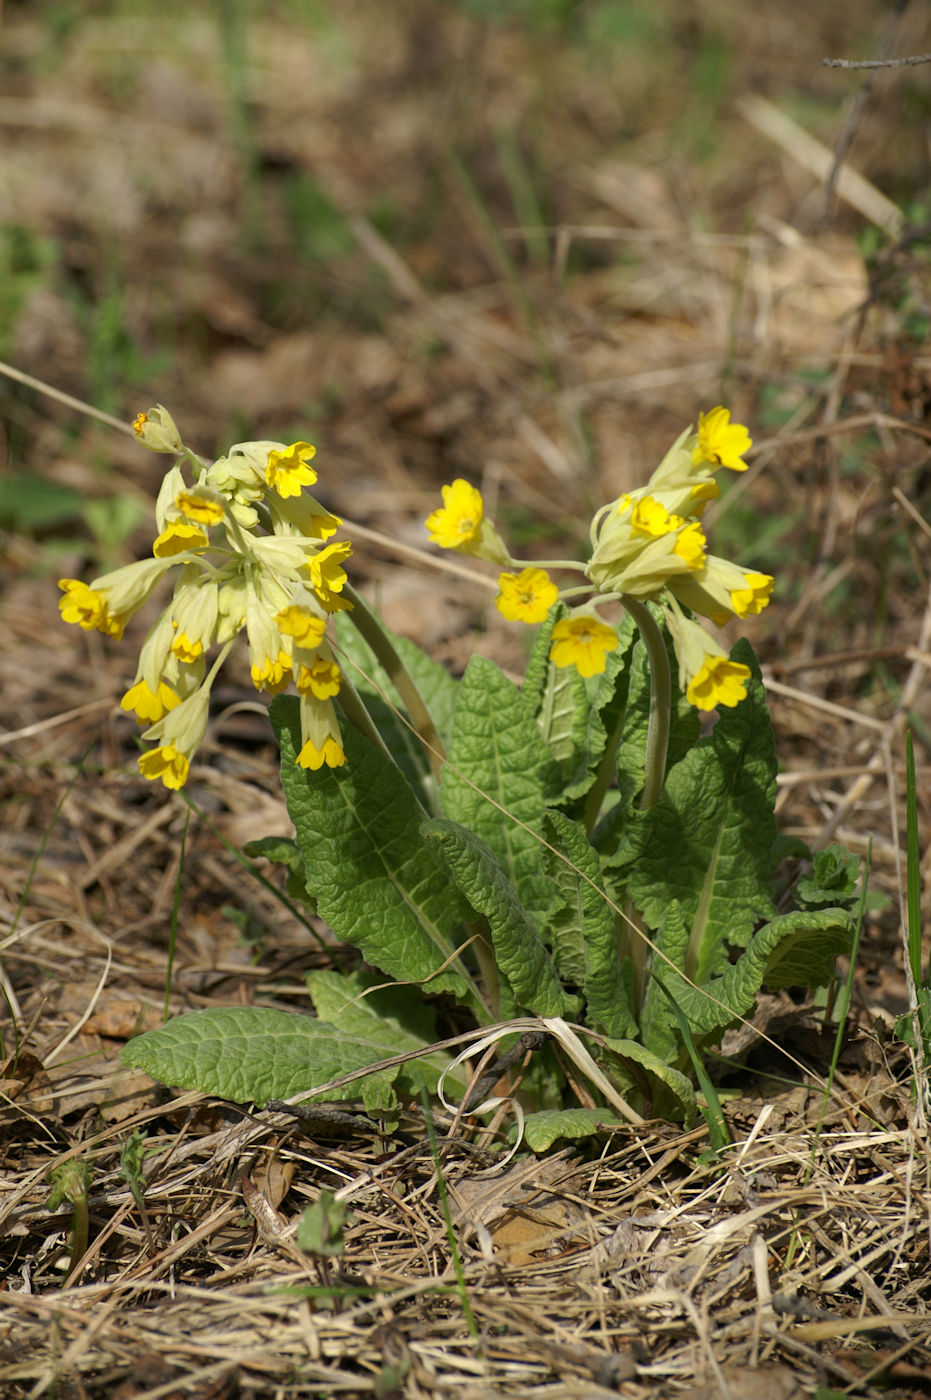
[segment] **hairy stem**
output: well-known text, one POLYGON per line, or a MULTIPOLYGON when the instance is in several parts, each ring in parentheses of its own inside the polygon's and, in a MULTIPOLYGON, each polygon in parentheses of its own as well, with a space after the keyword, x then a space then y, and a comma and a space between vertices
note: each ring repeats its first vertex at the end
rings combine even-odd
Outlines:
POLYGON ((352 621, 390 678, 407 710, 410 719, 426 750, 435 777, 439 782, 441 769, 446 757, 445 746, 417 687, 380 622, 357 591, 347 584, 343 593, 353 605, 352 621))
POLYGON ((623 594, 621 601, 636 623, 648 654, 650 669, 651 693, 645 764, 645 781, 640 805, 642 810, 647 810, 658 800, 663 788, 670 732, 672 703, 671 674, 668 656, 661 631, 646 605, 639 600, 623 594))

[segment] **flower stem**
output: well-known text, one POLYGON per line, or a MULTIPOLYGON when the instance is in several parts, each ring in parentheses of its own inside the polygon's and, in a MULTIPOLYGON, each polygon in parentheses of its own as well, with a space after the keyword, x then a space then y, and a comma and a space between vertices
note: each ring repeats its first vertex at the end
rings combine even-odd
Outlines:
POLYGON ((537 560, 516 559, 512 558, 510 562, 514 568, 540 568, 549 571, 555 569, 565 569, 584 574, 585 564, 576 560, 555 560, 551 559, 537 560))
POLYGON ((342 592, 354 604, 351 618, 359 632, 383 667, 407 710, 410 719, 426 750, 435 777, 439 782, 441 769, 446 757, 445 746, 417 687, 380 622, 357 591, 347 584, 342 592))
POLYGON ((670 665, 662 633, 648 608, 642 601, 626 594, 621 596, 621 601, 636 623, 647 651, 650 669, 651 693, 645 764, 644 787, 640 805, 642 810, 647 810, 659 799, 664 783, 671 722, 672 695, 670 665))
MULTIPOLYGON (((661 630, 646 605, 641 601, 628 595, 621 595, 621 601, 635 621, 648 654, 650 673, 650 709, 644 770, 644 786, 640 804, 643 811, 647 810, 657 802, 663 789, 671 722, 672 692, 669 660, 661 630)), ((646 991, 646 941, 636 933, 645 932, 643 920, 629 896, 625 901, 625 911, 630 927, 630 954, 632 967, 634 1003, 639 1017, 646 991)))
POLYGON ((391 753, 356 688, 343 670, 341 677, 338 703, 348 721, 357 729, 377 748, 394 762, 391 753))

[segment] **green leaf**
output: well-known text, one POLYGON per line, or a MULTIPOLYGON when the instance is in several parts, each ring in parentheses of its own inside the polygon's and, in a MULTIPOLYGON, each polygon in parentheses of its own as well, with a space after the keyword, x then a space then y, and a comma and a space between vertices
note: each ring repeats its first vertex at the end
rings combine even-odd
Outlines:
POLYGON ((298 1223, 296 1234, 296 1241, 299 1248, 316 1257, 331 1257, 343 1255, 345 1247, 343 1232, 348 1206, 343 1202, 338 1201, 330 1191, 322 1190, 315 1202, 304 1211, 298 1223))
MULTIPOLYGON (((367 961, 397 980, 424 982, 446 961, 458 943, 457 925, 469 916, 468 907, 431 858, 417 830, 423 811, 395 764, 347 724, 342 738, 348 762, 340 769, 305 770, 295 763, 300 747, 299 705, 295 697, 277 696, 269 711, 281 748, 282 784, 304 863, 307 888, 316 899, 319 913, 341 938, 359 948, 367 961)), ((430 993, 448 991, 470 1000, 477 1014, 488 1016, 468 971, 458 960, 429 982, 430 993)))
POLYGON ((731 654, 752 668, 747 698, 734 708, 722 708, 711 736, 700 740, 669 772, 661 799, 643 817, 639 855, 628 871, 628 891, 652 927, 658 927, 672 899, 679 902, 690 937, 684 972, 699 985, 728 964, 728 946, 745 946, 760 920, 773 913, 770 893, 771 853, 774 837, 775 751, 765 694, 750 646, 741 640, 731 654))
POLYGON ((286 884, 286 893, 289 899, 316 913, 316 901, 307 889, 302 855, 297 844, 291 837, 270 837, 257 839, 243 845, 243 853, 251 859, 263 858, 285 867, 288 873, 286 884))
POLYGON ((523 1140, 531 1151, 538 1154, 547 1152, 559 1138, 577 1140, 619 1127, 628 1125, 612 1119, 608 1111, 582 1108, 560 1110, 544 1110, 526 1116, 523 1126, 523 1140))
POLYGON ((835 844, 814 853, 812 874, 800 876, 796 889, 797 902, 804 908, 821 908, 827 906, 849 907, 857 900, 857 888, 860 872, 860 859, 840 845, 835 844))
POLYGON ((474 833, 452 821, 435 820, 422 823, 421 832, 440 862, 447 868, 475 911, 487 919, 494 946, 496 964, 506 978, 519 1005, 539 1016, 575 1016, 579 1006, 578 999, 569 995, 561 986, 549 954, 528 914, 491 849, 474 833))
POLYGON ((453 737, 441 783, 442 814, 477 834, 490 847, 531 917, 543 923, 555 895, 547 876, 539 834, 543 809, 559 790, 559 771, 518 688, 490 661, 473 656, 461 682, 453 737))
MULTIPOLYGON (((141 1069, 161 1083, 211 1094, 236 1102, 264 1103, 268 1098, 286 1098, 395 1055, 390 1031, 375 1039, 349 1039, 341 1030, 312 1018, 270 1008, 233 1007, 202 1010, 186 1014, 131 1040, 120 1053, 123 1064, 141 1069)), ((327 1090, 327 1097, 335 1099, 360 1097, 360 1084, 356 1081, 341 1090, 327 1090)), ((397 1071, 392 1069, 378 1072, 391 1083, 397 1071)))
POLYGON ((637 1034, 636 1021, 630 1005, 624 969, 619 958, 617 916, 607 901, 599 859, 580 827, 560 812, 550 811, 544 820, 544 834, 554 850, 547 853, 550 876, 560 895, 560 904, 549 925, 554 962, 561 978, 582 987, 587 1005, 588 1024, 621 1039, 637 1034))
POLYGON ((813 911, 795 911, 776 917, 757 932, 742 955, 721 976, 711 979, 701 988, 694 988, 667 970, 662 974, 667 986, 687 1018, 695 1036, 719 1031, 751 1010, 758 992, 764 985, 775 990, 790 986, 817 986, 827 983, 833 974, 834 959, 850 950, 851 920, 848 912, 839 908, 813 911))
POLYGON ((577 716, 574 737, 573 765, 564 765, 562 801, 564 805, 581 797, 588 791, 609 745, 611 751, 605 761, 614 763, 626 722, 631 662, 637 634, 632 618, 627 614, 618 628, 619 646, 606 656, 604 672, 582 682, 585 694, 585 704, 577 716))
MULTIPOLYGON (((402 1071, 401 1077, 410 1079, 411 1092, 417 1092, 422 1082, 434 1091, 439 1076, 448 1069, 451 1057, 444 1051, 429 1050, 436 1038, 434 1008, 424 997, 422 988, 383 984, 383 979, 363 972, 344 973, 328 970, 315 970, 307 973, 305 979, 318 1017, 349 1039, 388 1045, 385 1056, 423 1050, 428 1052, 411 1063, 410 1072, 402 1071)), ((449 1076, 451 1084, 466 1088, 466 1073, 460 1070, 449 1076)))
MULTIPOLYGON (((668 999, 654 979, 650 978, 646 986, 640 1018, 640 1038, 649 1049, 664 1061, 672 1061, 679 1056, 681 1038, 678 1032, 675 1014, 668 999)), ((665 913, 660 927, 653 937, 658 953, 650 953, 650 966, 655 965, 666 985, 672 989, 678 1000, 680 979, 677 974, 684 966, 689 939, 689 932, 683 919, 680 905, 673 899, 665 913)))
POLYGON ((626 1074, 619 1074, 609 1060, 601 1060, 604 1067, 612 1070, 612 1077, 617 1078, 623 1092, 629 1093, 632 1086, 643 1084, 643 1080, 652 1081, 650 1092, 652 1116, 661 1117, 674 1110, 677 1116, 683 1116, 687 1127, 694 1121, 697 1105, 694 1088, 687 1076, 677 1069, 667 1064, 649 1049, 637 1041, 628 1039, 617 1040, 611 1039, 604 1042, 611 1056, 617 1057, 626 1074))
POLYGON ((243 853, 250 858, 263 858, 284 866, 291 874, 300 876, 303 880, 303 860, 298 845, 291 837, 273 836, 258 839, 248 842, 243 847, 243 853))

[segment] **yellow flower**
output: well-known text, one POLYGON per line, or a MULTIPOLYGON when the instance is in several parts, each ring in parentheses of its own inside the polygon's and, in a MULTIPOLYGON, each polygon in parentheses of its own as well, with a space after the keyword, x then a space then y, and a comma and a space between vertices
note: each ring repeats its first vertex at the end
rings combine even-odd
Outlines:
POLYGON ((311 650, 320 645, 326 631, 326 619, 317 616, 308 609, 297 604, 292 604, 277 613, 274 619, 283 635, 290 636, 300 646, 311 650))
POLYGON ((340 670, 335 662, 322 656, 317 656, 310 666, 300 664, 296 679, 296 688, 301 695, 312 695, 320 700, 331 699, 338 694, 341 682, 340 670))
POLYGON ((341 542, 327 545, 306 560, 305 571, 309 576, 314 593, 325 610, 329 612, 351 609, 352 604, 337 597, 347 581, 347 575, 340 565, 353 552, 350 542, 341 542))
POLYGON ((770 576, 756 572, 747 572, 745 576, 746 588, 731 590, 731 600, 734 613, 739 617, 759 614, 769 603, 775 580, 770 576))
POLYGON ((224 506, 217 494, 200 486, 190 491, 183 491, 178 494, 175 504, 177 509, 189 519, 210 526, 216 525, 223 520, 225 513, 224 506))
POLYGON ((297 759, 298 765, 302 767, 317 770, 324 765, 333 768, 343 766, 346 761, 345 755, 338 741, 331 737, 325 739, 322 749, 318 749, 312 740, 308 740, 303 746, 297 759))
POLYGON ((203 740, 206 731, 209 713, 210 680, 169 711, 142 735, 145 740, 159 740, 159 747, 140 756, 138 764, 142 776, 151 780, 160 779, 166 788, 177 789, 183 786, 188 776, 191 759, 203 740))
POLYGON ((606 653, 615 649, 619 642, 613 629, 591 614, 581 613, 557 622, 553 629, 550 659, 557 668, 575 667, 584 678, 605 672, 606 653))
POLYGON ((719 643, 698 623, 684 616, 677 610, 666 614, 674 644, 679 670, 679 679, 689 703, 702 710, 711 710, 720 705, 734 707, 746 697, 746 682, 752 677, 749 668, 741 663, 732 661, 719 643))
POLYGON ((209 537, 198 525, 182 520, 175 520, 168 523, 153 543, 153 555, 160 558, 170 556, 190 550, 201 549, 209 546, 209 537))
POLYGON ((634 502, 630 496, 622 497, 618 507, 618 514, 622 513, 628 505, 632 506, 629 522, 631 530, 635 533, 652 538, 659 538, 676 530, 685 523, 683 517, 670 513, 660 501, 647 494, 634 502))
POLYGON ((481 493, 464 479, 459 478, 441 488, 443 507, 432 512, 425 523, 432 541, 442 548, 457 549, 477 539, 483 519, 484 509, 481 493))
POLYGON ((136 607, 131 607, 120 613, 111 613, 109 589, 89 586, 79 580, 60 579, 58 585, 65 595, 59 601, 59 607, 62 618, 65 622, 78 625, 85 630, 96 630, 119 641, 123 635, 125 624, 136 607))
POLYGON ((275 695, 286 688, 290 680, 291 658, 287 651, 281 649, 276 657, 267 656, 263 662, 252 664, 250 670, 253 683, 256 689, 275 695))
POLYGON ((65 622, 78 625, 86 630, 95 630, 106 614, 106 600, 104 596, 91 588, 81 580, 63 578, 58 581, 58 586, 65 594, 59 601, 60 614, 65 622))
POLYGON ((558 597, 558 589, 543 568, 527 567, 518 574, 505 572, 498 576, 499 593, 496 599, 497 610, 508 620, 532 624, 537 624, 543 621, 558 597))
POLYGON ((743 455, 752 447, 752 441, 747 430, 743 425, 730 423, 730 411, 719 406, 699 416, 697 443, 692 451, 691 458, 694 467, 706 462, 741 472, 747 469, 747 463, 742 460, 743 455))
POLYGON ((746 682, 751 676, 749 668, 726 657, 709 656, 686 687, 686 699, 697 708, 706 711, 721 705, 733 708, 746 697, 746 682))
POLYGON ((182 631, 176 635, 171 644, 171 653, 180 661, 186 664, 192 664, 204 654, 204 646, 202 640, 189 638, 187 633, 182 631))
POLYGON ((698 521, 692 521, 685 525, 679 533, 673 552, 685 562, 690 570, 698 570, 704 565, 706 557, 706 537, 698 521))
POLYGON ((733 615, 741 617, 758 614, 768 604, 774 581, 770 576, 755 572, 749 573, 733 562, 713 555, 706 555, 696 571, 670 578, 667 583, 668 591, 693 612, 708 617, 720 627, 733 615))
POLYGON ((299 496, 303 487, 314 484, 317 480, 317 472, 308 464, 317 452, 315 446, 305 442, 298 442, 280 450, 272 450, 268 456, 265 472, 266 484, 271 487, 282 497, 299 496))
POLYGON ((188 582, 179 583, 170 607, 175 633, 170 645, 170 651, 181 662, 191 664, 206 654, 215 642, 219 611, 219 589, 216 579, 204 575, 196 576, 196 564, 192 565, 186 573, 195 573, 195 577, 188 582))
POLYGON ((173 689, 163 681, 158 682, 157 691, 153 692, 145 680, 140 678, 126 693, 121 700, 121 709, 128 711, 133 711, 139 723, 152 724, 158 721, 169 711, 179 704, 180 698, 173 689))
POLYGON ((166 744, 139 757, 138 764, 141 775, 148 780, 160 779, 167 789, 177 790, 184 786, 187 780, 190 766, 188 757, 172 744, 166 744))
POLYGON ((320 699, 310 693, 300 695, 301 734, 302 746, 296 761, 299 766, 316 770, 325 765, 331 768, 340 767, 347 761, 341 743, 341 737, 335 709, 330 699, 320 699))

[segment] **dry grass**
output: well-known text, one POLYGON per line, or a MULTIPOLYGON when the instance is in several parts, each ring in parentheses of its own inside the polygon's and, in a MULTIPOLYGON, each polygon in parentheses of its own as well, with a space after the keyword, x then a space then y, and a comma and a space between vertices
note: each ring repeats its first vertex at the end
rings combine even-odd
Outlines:
MULTIPOLYGON (((13 135, 0 186, 0 223, 55 242, 53 273, 17 283, 7 353, 20 369, 125 419, 160 399, 206 453, 238 436, 315 435, 328 506, 355 521, 357 576, 391 623, 458 669, 473 650, 518 665, 520 639, 487 605, 486 583, 412 556, 440 482, 468 474, 540 553, 580 537, 594 505, 638 481, 697 409, 725 399, 758 439, 751 469, 722 505, 715 533, 779 579, 778 599, 752 629, 768 682, 781 761, 782 830, 873 852, 872 886, 890 901, 866 920, 849 1034, 821 1123, 833 1030, 813 1008, 763 1001, 756 1036, 732 1036, 727 1114, 736 1146, 709 1164, 705 1132, 652 1123, 603 1138, 594 1150, 494 1168, 482 1124, 435 1119, 466 1289, 459 1290, 422 1114, 413 1107, 387 1142, 360 1113, 338 1129, 166 1093, 118 1066, 120 1044, 162 1015, 172 911, 178 909, 171 1010, 239 1001, 305 1006, 302 973, 330 956, 225 847, 287 829, 272 743, 243 671, 231 673, 189 790, 196 808, 181 855, 189 808, 136 778, 132 730, 117 710, 141 631, 120 646, 57 625, 55 579, 147 548, 148 525, 102 545, 72 521, 9 532, 3 569, 0 911, 5 1049, 0 1116, 0 1394, 11 1397, 442 1396, 715 1396, 783 1400, 815 1390, 926 1395, 931 1364, 931 1159, 915 1113, 910 1061, 891 1030, 906 1001, 899 922, 904 727, 916 733, 923 846, 928 833, 931 625, 927 563, 931 357, 913 328, 931 311, 926 231, 884 254, 869 281, 855 234, 887 206, 845 186, 827 226, 802 127, 834 146, 855 80, 818 68, 822 56, 868 56, 887 10, 865 0, 839 7, 667 5, 658 40, 587 50, 519 24, 480 25, 461 8, 418 1, 397 12, 358 0, 336 24, 272 6, 239 70, 205 10, 165 30, 146 6, 100 6, 64 30, 55 50, 30 5, 8 5, 0 121, 13 135), (339 1309, 308 1292, 322 1277, 292 1240, 292 1219, 325 1188, 350 1205, 339 1309), (91 1167, 89 1248, 69 1278, 69 1209, 49 1213, 47 1171, 72 1156, 91 1167), (512 130, 541 191, 545 222, 534 231, 517 215, 500 142, 512 130), (119 1173, 119 1148, 135 1127, 148 1133, 144 1217, 119 1173), (797 115, 799 138, 778 147, 739 103, 754 93, 797 115), (730 58, 719 96, 691 76, 722 36, 730 58), (311 177, 336 213, 321 221, 288 213, 311 177)), ((25 386, 3 383, 4 434, 10 464, 93 499, 148 502, 161 466, 122 435, 25 386)), ((927 182, 914 69, 881 76, 856 131, 852 164, 903 207, 927 182)), ((894 35, 897 53, 927 49, 914 2, 894 35)))

